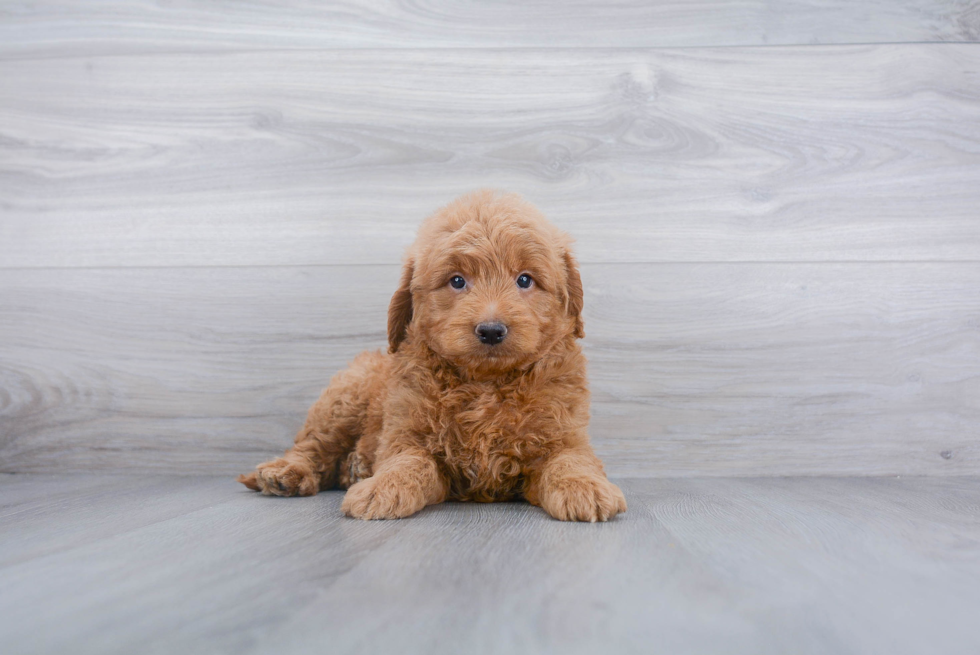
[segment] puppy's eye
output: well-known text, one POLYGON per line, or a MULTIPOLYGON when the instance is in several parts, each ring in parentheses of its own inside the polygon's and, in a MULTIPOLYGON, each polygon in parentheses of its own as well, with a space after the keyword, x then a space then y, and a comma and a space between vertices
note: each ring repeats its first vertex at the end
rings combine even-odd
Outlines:
POLYGON ((466 286, 466 282, 464 278, 459 275, 454 275, 450 280, 450 285, 455 289, 462 289, 466 286))
POLYGON ((517 277, 516 283, 519 287, 525 289, 531 287, 533 280, 527 273, 523 273, 517 277))

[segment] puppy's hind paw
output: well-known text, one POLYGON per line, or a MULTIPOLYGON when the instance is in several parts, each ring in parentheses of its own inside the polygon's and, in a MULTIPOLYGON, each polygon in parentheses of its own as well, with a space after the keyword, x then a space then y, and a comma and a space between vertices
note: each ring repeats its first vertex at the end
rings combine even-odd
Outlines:
POLYGON ((256 473, 252 472, 247 474, 242 474, 237 477, 236 480, 241 483, 249 489, 255 491, 262 491, 258 483, 256 473))
POLYGON ((319 490, 319 476, 307 462, 281 458, 259 465, 253 473, 241 475, 236 479, 248 488, 266 495, 287 496, 308 496, 315 495, 319 490))

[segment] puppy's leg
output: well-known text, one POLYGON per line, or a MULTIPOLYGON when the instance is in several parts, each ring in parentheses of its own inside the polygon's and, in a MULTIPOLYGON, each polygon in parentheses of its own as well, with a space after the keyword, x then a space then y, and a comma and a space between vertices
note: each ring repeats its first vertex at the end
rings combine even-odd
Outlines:
POLYGON ((567 521, 605 521, 628 508, 621 490, 606 478, 602 464, 588 444, 559 450, 530 472, 525 496, 530 503, 541 507, 556 519, 567 521))
POLYGON ((421 449, 412 448, 403 450, 385 459, 378 464, 373 476, 356 483, 347 491, 342 504, 342 510, 348 516, 364 519, 390 519, 406 517, 416 513, 426 506, 444 501, 448 493, 448 485, 431 454, 421 449))
POLYGON ((288 496, 308 496, 337 485, 339 465, 355 447, 357 440, 365 431, 371 429, 371 404, 380 404, 386 373, 386 363, 383 355, 376 353, 364 353, 354 360, 349 368, 337 375, 310 410, 305 425, 296 436, 294 446, 281 457, 259 465, 254 472, 239 476, 237 480, 247 487, 267 495, 288 496))
POLYGON ((250 489, 261 492, 266 495, 291 496, 309 496, 318 493, 322 486, 329 485, 329 480, 336 475, 336 464, 343 452, 346 439, 343 434, 323 432, 308 424, 297 435, 294 447, 286 451, 285 456, 257 465, 255 472, 238 476, 238 481, 250 489))

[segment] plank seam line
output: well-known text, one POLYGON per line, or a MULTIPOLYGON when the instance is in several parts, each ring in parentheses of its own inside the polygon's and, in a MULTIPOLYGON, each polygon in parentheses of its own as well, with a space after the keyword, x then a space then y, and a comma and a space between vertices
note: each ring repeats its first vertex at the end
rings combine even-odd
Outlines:
POLYGON ((475 52, 498 53, 504 51, 549 53, 586 51, 592 53, 604 51, 613 52, 644 52, 694 50, 761 50, 870 47, 879 46, 980 46, 980 40, 974 41, 895 41, 804 44, 742 44, 663 46, 561 46, 557 47, 525 46, 493 46, 471 47, 449 46, 439 47, 425 46, 375 47, 311 47, 289 48, 231 48, 227 49, 213 48, 166 50, 147 52, 97 52, 42 56, 26 54, 18 56, 16 52, 0 53, 0 63, 65 59, 170 56, 191 55, 213 55, 217 56, 249 54, 335 52, 475 52))
MULTIPOLYGON (((935 260, 904 259, 900 260, 723 260, 613 261, 578 261, 581 266, 618 266, 623 265, 640 266, 719 265, 890 265, 973 265, 980 264, 980 260, 935 260)), ((223 269, 289 269, 322 268, 401 267, 401 263, 396 261, 389 262, 320 263, 300 264, 232 264, 224 265, 202 264, 181 264, 124 266, 0 266, 0 272, 36 271, 123 270, 223 269)))

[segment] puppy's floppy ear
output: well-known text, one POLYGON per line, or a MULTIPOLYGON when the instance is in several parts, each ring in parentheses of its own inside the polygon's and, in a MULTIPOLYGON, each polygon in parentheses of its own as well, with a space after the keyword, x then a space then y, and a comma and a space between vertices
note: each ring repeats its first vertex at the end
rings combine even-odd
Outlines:
POLYGON ((575 320, 573 335, 577 338, 585 337, 584 324, 581 314, 584 306, 584 297, 582 284, 576 260, 567 249, 564 256, 567 278, 565 300, 566 310, 575 320))
POLYGON ((413 313, 412 295, 410 287, 414 271, 414 262, 409 258, 404 266, 399 287, 394 294, 390 302, 388 313, 388 329, 389 353, 395 353, 401 343, 405 339, 407 328, 412 319, 413 313))

